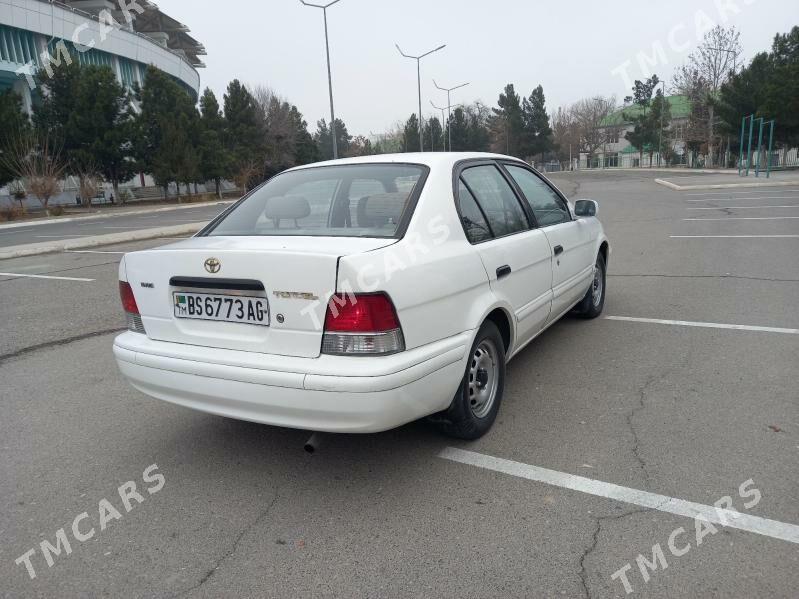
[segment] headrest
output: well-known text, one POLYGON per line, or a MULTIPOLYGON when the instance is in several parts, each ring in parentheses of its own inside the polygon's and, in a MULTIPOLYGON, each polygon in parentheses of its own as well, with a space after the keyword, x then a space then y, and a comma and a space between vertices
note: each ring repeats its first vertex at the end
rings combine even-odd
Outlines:
POLYGON ((394 224, 398 223, 408 197, 408 194, 404 192, 395 192, 391 193, 377 194, 359 199, 357 210, 358 222, 358 227, 369 228, 382 227, 389 223, 394 224))
POLYGON ((308 217, 311 213, 311 208, 309 203, 304 197, 298 196, 276 196, 268 199, 264 211, 264 215, 269 219, 275 221, 283 219, 300 219, 308 217))

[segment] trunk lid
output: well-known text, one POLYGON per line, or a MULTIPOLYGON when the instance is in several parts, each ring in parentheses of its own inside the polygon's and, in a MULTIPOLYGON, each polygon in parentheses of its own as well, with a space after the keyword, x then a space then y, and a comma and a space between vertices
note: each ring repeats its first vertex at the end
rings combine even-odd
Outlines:
POLYGON ((133 290, 147 335, 150 339, 202 346, 301 357, 317 357, 320 353, 326 307, 330 297, 336 290, 339 257, 370 251, 393 244, 395 239, 267 236, 261 237, 197 237, 159 248, 127 254, 124 259, 126 277, 133 290), (173 294, 178 291, 267 297, 269 311, 269 326, 217 321, 178 318, 174 316, 173 294), (251 287, 255 281, 263 286, 263 291, 239 289, 222 290, 202 286, 211 282, 251 287), (209 258, 215 258, 219 264, 218 272, 209 273, 204 264, 209 258))

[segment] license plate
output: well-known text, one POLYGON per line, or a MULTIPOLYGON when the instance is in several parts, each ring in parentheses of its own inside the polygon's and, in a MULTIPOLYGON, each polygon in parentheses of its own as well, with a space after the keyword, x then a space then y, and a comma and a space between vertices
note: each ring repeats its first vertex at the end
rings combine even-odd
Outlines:
POLYGON ((178 318, 209 320, 241 323, 268 326, 269 322, 268 302, 266 298, 249 296, 239 296, 198 293, 174 292, 174 315, 178 318))

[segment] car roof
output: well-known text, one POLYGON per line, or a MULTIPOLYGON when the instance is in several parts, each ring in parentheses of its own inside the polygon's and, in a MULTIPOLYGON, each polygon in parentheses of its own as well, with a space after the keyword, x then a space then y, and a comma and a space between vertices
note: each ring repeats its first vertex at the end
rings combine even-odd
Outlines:
POLYGON ((422 164, 434 168, 452 168, 457 162, 470 159, 501 159, 522 162, 517 158, 499 154, 479 152, 429 152, 401 153, 383 154, 364 156, 319 162, 296 167, 289 170, 298 170, 323 166, 382 163, 422 164))

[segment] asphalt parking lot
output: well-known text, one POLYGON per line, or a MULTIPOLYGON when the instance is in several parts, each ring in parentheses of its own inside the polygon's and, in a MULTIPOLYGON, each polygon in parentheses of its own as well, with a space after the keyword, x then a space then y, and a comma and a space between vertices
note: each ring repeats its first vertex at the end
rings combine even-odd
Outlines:
POLYGON ((547 331, 510 363, 503 405, 493 431, 475 443, 452 442, 421 422, 379 435, 331 437, 315 456, 301 451, 308 433, 228 420, 185 410, 145 397, 122 381, 111 354, 112 335, 124 326, 117 290, 117 264, 123 252, 160 244, 156 241, 0 261, 0 450, 0 596, 118 597, 626 597, 623 576, 636 597, 796 597, 799 584, 799 315, 799 187, 676 192, 656 184, 645 172, 557 174, 552 179, 572 198, 596 198, 612 247, 604 317, 589 322, 568 317, 547 331), (715 504, 727 496, 742 516, 714 526, 715 504), (62 527, 71 545, 47 564, 40 543, 55 543, 62 527), (142 498, 124 503, 117 488, 133 480, 142 498), (22 558, 28 551, 34 579, 22 558))

